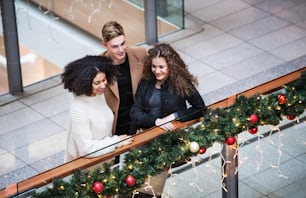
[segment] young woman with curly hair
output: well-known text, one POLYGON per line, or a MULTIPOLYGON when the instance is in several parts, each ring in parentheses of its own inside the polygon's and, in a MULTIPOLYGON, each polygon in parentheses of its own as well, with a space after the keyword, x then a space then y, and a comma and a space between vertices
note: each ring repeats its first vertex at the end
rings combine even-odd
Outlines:
POLYGON ((131 110, 130 114, 132 121, 132 130, 146 129, 155 126, 159 126, 166 130, 173 130, 174 126, 170 121, 176 120, 183 121, 187 121, 201 117, 206 109, 205 103, 196 88, 198 84, 197 78, 189 72, 187 66, 178 53, 168 44, 161 43, 148 50, 148 56, 146 60, 142 79, 138 86, 135 98, 135 102, 131 110), (190 105, 188 108, 187 101, 190 105))
POLYGON ((118 76, 118 72, 112 64, 112 60, 103 56, 87 56, 71 62, 65 66, 64 71, 61 76, 64 88, 73 93, 73 97, 70 112, 65 161, 69 161, 81 157, 93 157, 113 151, 117 147, 122 145, 131 143, 132 139, 128 135, 112 136, 112 128, 114 117, 113 113, 105 101, 104 90, 107 84, 113 84, 118 76))
MULTIPOLYGON (((130 114, 132 122, 131 129, 135 131, 141 131, 155 126, 159 126, 165 130, 174 130, 175 126, 170 122, 174 120, 187 121, 201 117, 206 109, 204 101, 195 87, 198 83, 197 79, 189 72, 187 66, 176 51, 168 44, 161 43, 148 50, 148 55, 145 61, 145 65, 142 79, 139 84, 136 92, 134 105, 132 106, 130 114), (186 105, 188 101, 190 106, 186 105)), ((168 172, 166 171, 150 179, 156 195, 161 196, 168 172)), ((141 188, 137 190, 143 193, 147 193, 141 188)), ((146 195, 146 197, 152 197, 152 195, 146 195)))

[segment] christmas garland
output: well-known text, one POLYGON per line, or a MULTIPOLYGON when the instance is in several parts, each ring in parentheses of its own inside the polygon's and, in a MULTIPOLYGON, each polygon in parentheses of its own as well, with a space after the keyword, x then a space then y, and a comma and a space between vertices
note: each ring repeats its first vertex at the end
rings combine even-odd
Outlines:
POLYGON ((271 94, 266 96, 256 95, 249 98, 242 96, 238 97, 234 105, 227 109, 209 109, 203 117, 203 121, 191 127, 175 132, 168 132, 160 136, 144 147, 140 149, 133 149, 127 154, 125 164, 122 169, 117 168, 111 168, 110 164, 104 163, 102 168, 96 168, 93 172, 77 170, 72 176, 69 181, 62 179, 55 179, 51 187, 47 188, 41 192, 36 192, 33 197, 102 197, 106 198, 118 194, 128 194, 142 185, 147 177, 156 175, 166 170, 173 165, 187 160, 194 155, 205 153, 206 149, 212 146, 214 142, 226 143, 230 145, 236 142, 235 136, 243 131, 247 131, 252 134, 257 133, 258 126, 263 125, 278 125, 285 115, 289 120, 293 120, 304 112, 306 105, 306 72, 303 72, 300 78, 286 85, 280 92, 271 94))

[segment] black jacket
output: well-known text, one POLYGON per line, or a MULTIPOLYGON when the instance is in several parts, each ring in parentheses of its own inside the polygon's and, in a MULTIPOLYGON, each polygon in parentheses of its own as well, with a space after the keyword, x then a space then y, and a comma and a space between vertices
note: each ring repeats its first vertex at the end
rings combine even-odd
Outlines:
POLYGON ((199 93, 193 85, 195 91, 193 95, 188 97, 183 98, 179 96, 177 92, 174 91, 170 92, 169 85, 166 81, 161 87, 161 114, 159 117, 155 117, 150 114, 149 100, 152 95, 156 83, 156 79, 152 79, 148 80, 142 80, 139 82, 135 97, 135 101, 132 107, 130 113, 132 127, 131 125, 131 129, 133 134, 136 130, 141 128, 146 129, 155 126, 155 121, 157 118, 161 118, 173 113, 177 112, 178 116, 177 120, 182 121, 182 122, 194 119, 201 117, 206 109, 205 103, 199 93), (191 105, 187 109, 187 101, 191 105))

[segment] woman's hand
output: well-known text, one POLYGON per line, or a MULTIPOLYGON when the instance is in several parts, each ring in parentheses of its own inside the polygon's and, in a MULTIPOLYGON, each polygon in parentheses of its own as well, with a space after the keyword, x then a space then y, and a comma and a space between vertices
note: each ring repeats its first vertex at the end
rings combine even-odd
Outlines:
POLYGON ((121 141, 122 146, 123 145, 127 145, 132 143, 133 141, 133 140, 132 136, 126 135, 120 135, 119 137, 121 141))
POLYGON ((175 130, 175 126, 170 122, 166 123, 162 125, 158 126, 161 128, 167 131, 171 131, 175 130))
POLYGON ((155 124, 155 125, 160 127, 161 128, 165 130, 175 130, 175 126, 170 122, 176 119, 175 118, 174 114, 171 114, 165 117, 156 119, 155 124))

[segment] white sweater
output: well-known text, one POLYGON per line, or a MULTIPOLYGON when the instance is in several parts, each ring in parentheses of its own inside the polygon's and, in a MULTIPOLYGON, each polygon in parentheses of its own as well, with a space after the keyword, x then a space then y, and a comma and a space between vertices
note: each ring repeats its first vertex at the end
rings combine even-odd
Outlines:
POLYGON ((67 162, 80 157, 93 157, 101 155, 115 150, 115 148, 121 146, 119 136, 112 136, 112 126, 114 117, 113 113, 107 104, 105 100, 104 94, 91 97, 87 96, 73 96, 72 105, 71 105, 66 150, 66 154, 65 161, 67 162))

